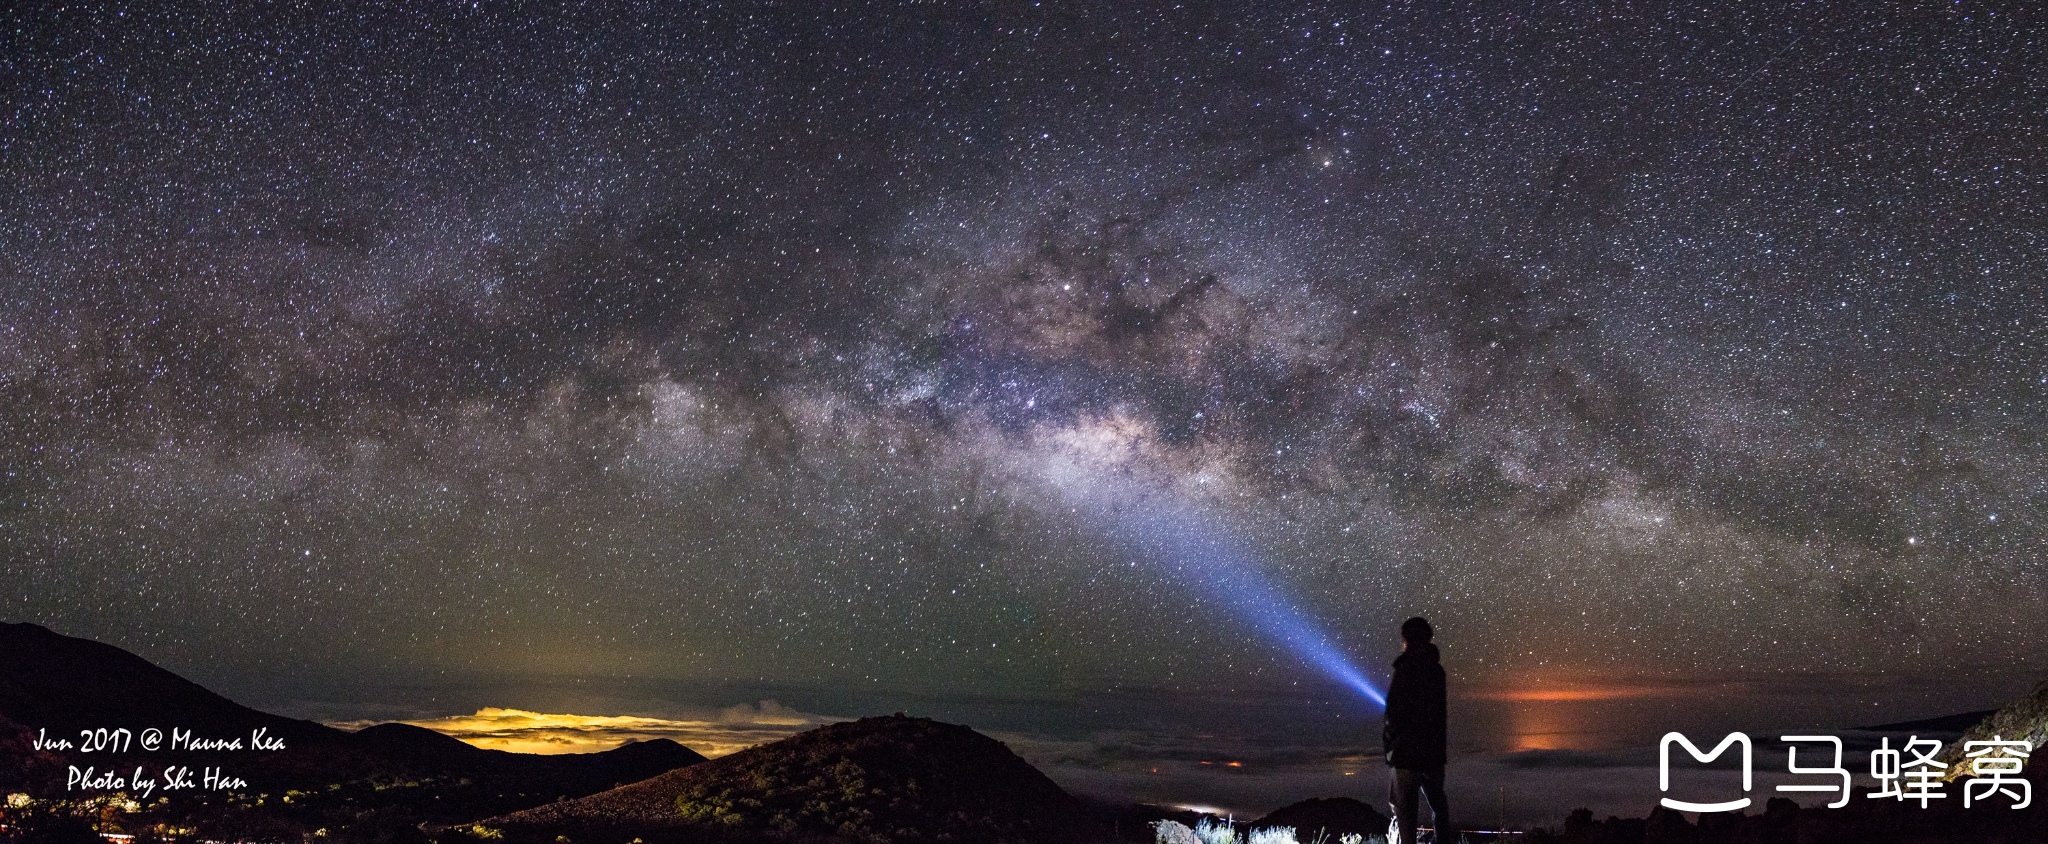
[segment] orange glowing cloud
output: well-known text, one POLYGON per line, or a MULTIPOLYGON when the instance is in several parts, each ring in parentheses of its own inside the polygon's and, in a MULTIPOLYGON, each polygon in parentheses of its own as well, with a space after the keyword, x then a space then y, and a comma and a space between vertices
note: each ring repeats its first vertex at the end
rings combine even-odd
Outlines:
MULTIPOLYGON (((637 716, 601 716, 535 712, 517 709, 486 707, 473 714, 409 720, 402 722, 431 729, 481 748, 535 754, 589 753, 612 749, 629 742, 664 738, 676 741, 708 757, 717 757, 789 736, 810 727, 840 719, 802 713, 770 700, 757 706, 735 706, 705 717, 677 719, 637 716)), ((332 725, 346 729, 360 729, 376 722, 340 722, 332 725)))

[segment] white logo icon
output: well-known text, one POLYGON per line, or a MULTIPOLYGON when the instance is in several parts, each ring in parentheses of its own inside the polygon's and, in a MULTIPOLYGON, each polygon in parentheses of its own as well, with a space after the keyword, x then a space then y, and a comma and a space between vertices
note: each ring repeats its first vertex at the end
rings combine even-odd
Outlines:
MULTIPOLYGON (((1681 733, 1674 731, 1665 734, 1660 742, 1659 756, 1660 766, 1660 791, 1670 791, 1670 751, 1674 743, 1681 745, 1697 762, 1708 763, 1716 759, 1732 745, 1740 744, 1742 753, 1742 791, 1749 792, 1753 785, 1752 745, 1748 736, 1741 732, 1731 733, 1709 752, 1703 752, 1681 733)), ((1751 799, 1745 796, 1734 800, 1716 803, 1696 803, 1661 797, 1660 805, 1677 811, 1698 812, 1721 812, 1742 809, 1751 805, 1751 799)))

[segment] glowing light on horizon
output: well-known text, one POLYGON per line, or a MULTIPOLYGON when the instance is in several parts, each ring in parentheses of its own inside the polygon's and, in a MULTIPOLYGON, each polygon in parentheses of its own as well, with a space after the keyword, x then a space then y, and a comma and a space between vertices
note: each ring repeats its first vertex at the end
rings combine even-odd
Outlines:
POLYGON ((1494 694, 1479 695, 1483 698, 1515 702, 1570 702, 1616 700, 1651 696, 1657 694, 1655 690, 1622 688, 1596 688, 1592 689, 1542 689, 1516 690, 1494 694))
POLYGON ((1510 730, 1508 749, 1512 752, 1597 749, 1612 744, 1616 702, 1681 695, 1685 690, 1661 685, 1602 682, 1565 682, 1547 681, 1516 685, 1509 688, 1473 695, 1479 699, 1514 704, 1508 708, 1510 730))
POLYGON ((1221 807, 1204 804, 1174 804, 1174 808, 1184 811, 1192 812, 1201 815, 1208 815, 1218 817, 1231 817, 1235 815, 1234 811, 1221 807))
MULTIPOLYGON (((758 707, 741 704, 701 718, 675 719, 638 716, 601 716, 540 712, 509 708, 485 707, 472 714, 400 721, 439 732, 480 748, 532 754, 598 753, 631 742, 670 738, 712 759, 779 739, 835 719, 798 712, 771 701, 762 701, 758 707)), ((329 724, 342 729, 359 730, 380 722, 373 721, 348 721, 329 724)))

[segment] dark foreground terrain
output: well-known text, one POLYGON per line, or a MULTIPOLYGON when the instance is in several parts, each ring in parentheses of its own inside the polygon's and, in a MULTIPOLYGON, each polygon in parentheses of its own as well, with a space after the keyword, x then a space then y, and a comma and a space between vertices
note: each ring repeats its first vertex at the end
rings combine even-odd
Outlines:
POLYGON ((246 708, 112 645, 60 635, 32 624, 0 624, 0 783, 0 793, 30 795, 31 805, 0 807, 0 833, 17 837, 41 830, 75 829, 79 815, 104 832, 220 840, 423 840, 422 825, 449 824, 593 793, 705 761, 700 754, 669 740, 638 742, 601 753, 544 756, 481 749, 433 731, 404 724, 381 724, 355 733, 246 708), (126 780, 140 767, 159 780, 165 768, 191 768, 196 787, 174 791, 161 786, 146 797, 130 783, 118 788, 67 789, 72 768, 118 773, 126 780), (149 752, 139 746, 143 731, 176 727, 205 738, 242 741, 242 750, 149 752), (81 745, 81 730, 130 730, 123 752, 88 750, 81 745), (208 791, 202 777, 210 768, 247 782, 247 787, 208 791), (280 751, 255 751, 251 737, 258 731, 284 745, 280 751), (69 750, 36 749, 37 738, 71 740, 69 750))
MULTIPOLYGON (((785 842, 1038 844, 1152 841, 1155 820, 1194 824, 1198 816, 1165 808, 1077 800, 1001 743, 968 728, 900 714, 833 724, 711 761, 672 741, 640 742, 601 753, 543 756, 480 749, 433 731, 405 724, 382 724, 353 733, 246 708, 115 647, 24 624, 0 624, 0 793, 16 795, 0 806, 0 841, 101 842, 103 834, 132 835, 139 841, 274 842, 546 842, 552 844, 785 842), (37 748, 37 738, 79 738, 81 729, 173 727, 220 739, 262 733, 285 744, 277 751, 37 748), (218 768, 248 781, 246 787, 224 790, 66 789, 69 774, 87 766, 104 771, 218 768)), ((1844 809, 1804 808, 1785 798, 1770 798, 1761 812, 1686 816, 1659 808, 1643 818, 1595 818, 1583 810, 1524 839, 1532 844, 1845 844, 1853 842, 2048 842, 2048 776, 2029 765, 2034 805, 2016 812, 2004 799, 1965 810, 1959 780, 1931 807, 1859 796, 1844 809)), ((1385 831, 1386 819, 1375 807, 1347 798, 1305 799, 1244 827, 1293 826, 1304 842, 1385 831)), ((2027 698, 1977 719, 1964 736, 2048 737, 2048 682, 2027 698)))
POLYGON ((824 726, 806 733, 588 797, 556 803, 484 821, 481 826, 517 839, 551 841, 565 833, 582 840, 839 840, 865 842, 1045 842, 1106 840, 1110 831, 1092 812, 999 742, 964 727, 898 714, 824 726))

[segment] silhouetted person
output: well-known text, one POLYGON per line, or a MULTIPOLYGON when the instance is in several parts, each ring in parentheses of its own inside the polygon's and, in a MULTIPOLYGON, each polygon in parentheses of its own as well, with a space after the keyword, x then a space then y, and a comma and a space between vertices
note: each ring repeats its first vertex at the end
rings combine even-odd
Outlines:
POLYGON ((1401 844, 1415 844, 1417 835, 1418 790, 1429 800, 1437 842, 1456 841, 1444 788, 1444 772, 1447 756, 1446 679, 1437 647, 1431 643, 1433 630, 1425 618, 1413 617, 1402 623, 1403 652, 1396 660, 1386 700, 1383 746, 1393 774, 1389 797, 1401 844))

